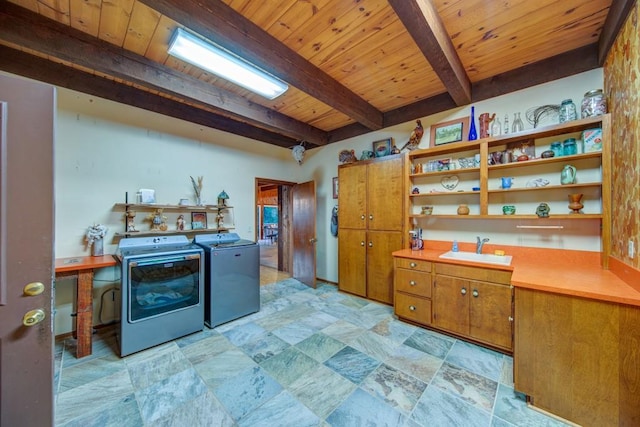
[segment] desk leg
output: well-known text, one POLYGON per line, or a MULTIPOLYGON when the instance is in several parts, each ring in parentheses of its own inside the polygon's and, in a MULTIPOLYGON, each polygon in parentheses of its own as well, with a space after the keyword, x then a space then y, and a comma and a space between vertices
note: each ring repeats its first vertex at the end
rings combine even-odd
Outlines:
POLYGON ((77 315, 76 320, 77 342, 77 352, 76 357, 81 358, 92 354, 92 338, 93 328, 92 324, 93 306, 93 297, 92 293, 93 279, 93 270, 83 270, 78 272, 77 287, 77 315))

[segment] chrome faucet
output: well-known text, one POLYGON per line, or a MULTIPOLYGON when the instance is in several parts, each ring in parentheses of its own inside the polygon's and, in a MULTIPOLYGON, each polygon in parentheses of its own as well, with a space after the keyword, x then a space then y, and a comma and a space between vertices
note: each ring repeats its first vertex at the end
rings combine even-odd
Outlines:
POLYGON ((477 237, 476 252, 477 254, 481 254, 482 253, 483 245, 490 240, 489 238, 485 238, 481 240, 479 236, 477 237))

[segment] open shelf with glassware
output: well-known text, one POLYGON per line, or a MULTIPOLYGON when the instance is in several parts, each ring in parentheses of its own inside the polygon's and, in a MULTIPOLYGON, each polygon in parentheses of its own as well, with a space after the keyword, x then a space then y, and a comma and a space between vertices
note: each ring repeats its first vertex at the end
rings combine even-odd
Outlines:
POLYGON ((422 221, 447 220, 538 220, 542 224, 549 224, 549 220, 600 220, 603 253, 609 254, 611 189, 610 152, 611 137, 610 116, 607 114, 505 135, 442 145, 409 152, 407 229, 421 225, 422 221), (601 150, 584 152, 584 147, 574 154, 542 158, 542 153, 551 150, 552 142, 576 139, 579 144, 583 130, 601 129, 601 150), (550 209, 547 217, 539 217, 537 209, 544 202, 550 209), (469 214, 459 215, 456 208, 463 204, 468 206, 469 214), (504 206, 514 206, 515 212, 509 215, 503 213, 504 206), (578 202, 584 206, 578 210, 573 202, 579 193, 582 195, 578 202), (503 188, 503 178, 510 178, 510 188, 503 188), (565 172, 571 177, 571 167, 576 180, 565 180, 565 172), (517 161, 525 152, 529 153, 529 159, 517 161))
POLYGON ((113 210, 124 211, 124 231, 115 233, 115 237, 141 237, 155 235, 189 234, 222 233, 235 229, 235 222, 233 206, 221 205, 205 205, 199 206, 191 205, 157 204, 116 203, 113 210), (159 222, 154 229, 154 219, 159 222), (139 215, 138 212, 144 212, 144 215, 139 215))

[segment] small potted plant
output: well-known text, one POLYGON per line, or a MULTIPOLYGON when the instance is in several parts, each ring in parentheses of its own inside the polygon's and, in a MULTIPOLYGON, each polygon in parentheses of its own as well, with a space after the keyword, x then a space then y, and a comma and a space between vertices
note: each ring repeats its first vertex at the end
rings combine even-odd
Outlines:
POLYGON ((92 256, 100 256, 104 255, 104 244, 103 240, 108 230, 106 226, 99 224, 94 224, 88 228, 85 237, 88 246, 91 250, 92 256))

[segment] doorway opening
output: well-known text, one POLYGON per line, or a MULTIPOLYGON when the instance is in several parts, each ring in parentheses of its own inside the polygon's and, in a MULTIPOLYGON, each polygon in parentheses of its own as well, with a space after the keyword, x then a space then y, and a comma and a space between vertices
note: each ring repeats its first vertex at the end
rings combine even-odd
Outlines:
POLYGON ((291 242, 291 201, 290 196, 295 183, 263 178, 256 178, 255 184, 256 188, 255 192, 256 196, 255 206, 256 210, 256 221, 255 226, 256 234, 255 239, 260 247, 261 284, 271 283, 291 276, 292 269, 291 242))

